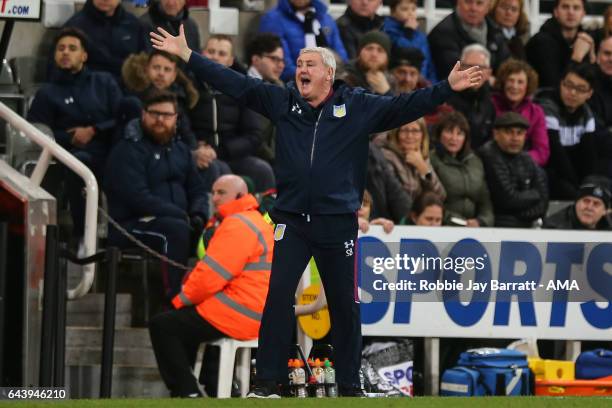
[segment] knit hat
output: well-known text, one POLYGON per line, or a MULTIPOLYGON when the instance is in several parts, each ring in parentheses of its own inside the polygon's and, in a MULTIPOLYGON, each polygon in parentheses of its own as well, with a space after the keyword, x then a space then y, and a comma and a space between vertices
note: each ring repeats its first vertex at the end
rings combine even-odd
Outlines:
POLYGON ((609 208, 612 194, 608 186, 610 184, 605 182, 598 177, 597 179, 593 178, 588 178, 579 186, 577 200, 578 200, 586 196, 594 197, 602 200, 606 208, 609 208))
POLYGON ((384 32, 378 31, 373 30, 368 32, 361 37, 359 41, 359 45, 358 54, 362 48, 369 44, 375 43, 381 46, 386 52, 388 57, 392 56, 391 55, 391 42, 388 36, 384 32))
POLYGON ((423 53, 419 49, 410 47, 393 47, 391 59, 390 70, 400 66, 407 66, 414 67, 420 71, 421 71, 424 58, 423 53))

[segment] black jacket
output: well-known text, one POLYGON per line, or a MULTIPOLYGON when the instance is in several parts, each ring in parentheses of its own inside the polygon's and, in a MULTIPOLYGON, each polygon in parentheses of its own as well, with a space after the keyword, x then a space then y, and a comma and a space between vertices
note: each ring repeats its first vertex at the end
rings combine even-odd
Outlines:
POLYGON ((336 82, 333 93, 320 107, 312 108, 300 95, 294 83, 290 83, 286 89, 254 78, 247 77, 213 62, 193 52, 188 65, 198 78, 205 81, 218 90, 245 103, 249 107, 270 119, 277 126, 275 173, 277 181, 278 197, 275 208, 294 213, 321 214, 334 214, 353 213, 360 208, 366 180, 366 166, 368 151, 368 135, 395 128, 421 117, 448 98, 452 91, 447 81, 443 81, 432 87, 395 97, 371 95, 362 89, 353 89, 340 82, 336 82))
POLYGON ((180 24, 184 25, 186 40, 190 49, 198 51, 201 50, 200 36, 197 23, 189 16, 189 12, 187 6, 175 17, 166 15, 161 8, 159 0, 153 0, 149 2, 148 12, 139 17, 147 33, 151 31, 156 31, 157 27, 161 27, 173 35, 178 36, 180 24))
POLYGON ((203 141, 215 148, 220 159, 229 161, 255 155, 262 142, 262 135, 265 124, 262 117, 234 99, 215 90, 204 84, 199 89, 200 97, 197 104, 189 113, 192 129, 198 140, 203 141), (218 139, 214 137, 213 112, 216 109, 218 139))
POLYGON ((52 82, 46 84, 37 91, 27 116, 28 121, 42 123, 50 127, 57 142, 66 149, 71 150, 75 148, 71 143, 72 136, 67 132, 70 128, 86 126, 94 126, 96 130, 95 136, 83 149, 90 152, 106 154, 110 148, 116 123, 117 109, 122 96, 119 86, 110 74, 103 72, 93 72, 84 68, 76 74, 55 69, 52 78, 52 82))
POLYGON ((612 178, 612 77, 605 74, 598 68, 598 80, 593 95, 588 102, 595 116, 596 124, 595 144, 597 148, 598 157, 598 161, 596 166, 597 172, 604 174, 612 178))
MULTIPOLYGON (((455 64, 460 58, 461 52, 464 47, 475 42, 463 28, 456 11, 446 17, 438 24, 433 29, 428 36, 431 52, 437 72, 438 78, 446 78, 455 64)), ((486 17, 487 31, 487 43, 486 47, 491 54, 491 67, 495 70, 505 60, 510 57, 510 52, 507 46, 505 38, 502 33, 488 17, 486 17)))
POLYGON ((529 228, 534 221, 545 215, 548 204, 548 191, 545 173, 534 163, 528 153, 524 152, 514 155, 507 154, 501 151, 493 139, 482 146, 479 152, 484 165, 487 182, 494 208, 495 216, 495 226, 502 227, 516 227, 529 228))
POLYGON ((405 190, 391 169, 387 161, 379 147, 370 142, 368 157, 367 179, 366 188, 371 195, 373 200, 370 216, 371 219, 382 217, 393 220, 396 224, 401 222, 403 218, 408 217, 412 204, 410 195, 405 190))
MULTIPOLYGON (((548 217, 544 220, 543 228, 550 229, 584 230, 589 230, 578 220, 575 209, 575 205, 571 205, 563 209, 548 217)), ((594 230, 599 230, 608 231, 612 229, 610 219, 605 215, 599 222, 594 230)))
POLYGON ((198 215, 206 218, 208 207, 207 196, 188 146, 176 138, 164 146, 157 144, 142 132, 141 119, 134 119, 126 127, 124 137, 116 144, 108 158, 106 167, 104 188, 107 195, 110 215, 116 220, 122 223, 128 223, 147 216, 172 217, 186 220, 188 216, 198 215))
POLYGON ((128 12, 119 4, 113 16, 108 17, 93 6, 92 0, 87 0, 82 10, 75 14, 65 23, 65 27, 75 27, 80 29, 87 35, 88 67, 93 70, 111 72, 119 83, 121 76, 121 68, 124 61, 130 54, 150 49, 149 35, 137 18, 132 14, 128 12))
POLYGON ((496 117, 495 107, 491 99, 490 85, 486 84, 476 91, 468 90, 453 95, 448 99, 447 103, 460 112, 467 118, 470 128, 471 149, 477 149, 491 138, 493 125, 496 117))
POLYGON ((539 32, 530 39, 526 46, 526 50, 527 60, 530 64, 538 73, 540 87, 558 87, 563 73, 570 62, 572 53, 572 46, 563 36, 561 32, 561 27, 555 18, 551 17, 542 26, 539 32))
POLYGON ((372 19, 365 17, 359 16, 353 12, 351 8, 347 6, 345 13, 336 20, 336 24, 339 30, 341 38, 350 60, 357 56, 359 41, 364 34, 373 30, 380 31, 384 21, 384 17, 376 15, 372 19))

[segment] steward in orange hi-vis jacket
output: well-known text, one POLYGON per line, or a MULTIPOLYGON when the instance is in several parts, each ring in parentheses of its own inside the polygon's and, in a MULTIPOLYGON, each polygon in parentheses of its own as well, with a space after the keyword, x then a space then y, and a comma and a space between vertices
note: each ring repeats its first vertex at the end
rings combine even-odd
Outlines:
POLYGON ((247 193, 247 186, 239 176, 225 175, 216 180, 212 189, 212 201, 216 211, 216 217, 221 220, 207 246, 205 255, 185 278, 181 292, 171 301, 176 309, 156 316, 150 321, 150 334, 160 373, 173 397, 191 397, 202 395, 192 371, 199 344, 204 341, 209 341, 224 337, 230 337, 242 340, 257 338, 262 314, 268 291, 274 241, 273 228, 257 210, 258 204, 255 197, 247 193))
POLYGON ((248 195, 222 205, 218 211, 223 220, 216 230, 206 249, 206 255, 186 277, 181 292, 171 301, 176 308, 194 305, 201 316, 226 335, 241 340, 257 338, 260 320, 268 290, 273 246, 273 229, 257 210, 258 204, 254 196, 248 195))

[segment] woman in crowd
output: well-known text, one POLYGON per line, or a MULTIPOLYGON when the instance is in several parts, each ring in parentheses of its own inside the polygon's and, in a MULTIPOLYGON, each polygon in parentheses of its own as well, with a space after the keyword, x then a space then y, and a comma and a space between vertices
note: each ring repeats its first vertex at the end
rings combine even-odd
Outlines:
POLYGON ((386 143, 382 147, 382 151, 404 188, 413 200, 423 192, 429 190, 439 195, 442 200, 445 198, 446 194, 442 185, 430 164, 429 157, 429 138, 425 122, 422 118, 416 121, 411 122, 391 131, 388 135, 386 143))
POLYGON ((415 201, 412 209, 410 213, 410 220, 413 225, 422 226, 441 226, 444 216, 444 207, 442 199, 436 194, 430 191, 426 191, 421 194, 415 201))
POLYGON ((459 112, 451 112, 442 117, 435 129, 434 140, 438 141, 436 148, 432 153, 431 160, 432 165, 444 187, 446 192, 444 223, 448 225, 458 225, 472 227, 493 226, 493 209, 485 178, 482 161, 471 151, 470 146, 469 124, 463 114, 459 112))
POLYGON ((549 143, 544 112, 541 106, 532 101, 532 96, 538 87, 538 76, 534 69, 526 62, 512 58, 503 63, 497 71, 495 88, 497 92, 492 97, 493 103, 495 107, 497 116, 509 111, 514 111, 524 116, 530 123, 527 133, 525 147, 535 163, 542 167, 546 166, 550 154, 549 143))
POLYGON ((492 20, 498 25, 506 39, 507 44, 514 58, 524 60, 526 59, 525 48, 525 44, 528 38, 529 21, 524 9, 524 0, 494 0, 493 5, 489 14, 492 20))

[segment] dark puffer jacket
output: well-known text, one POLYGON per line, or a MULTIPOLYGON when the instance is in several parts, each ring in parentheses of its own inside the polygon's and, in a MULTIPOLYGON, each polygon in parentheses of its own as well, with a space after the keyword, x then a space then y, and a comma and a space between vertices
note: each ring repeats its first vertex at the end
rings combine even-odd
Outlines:
POLYGON ((447 103, 465 116, 468 121, 470 130, 470 140, 472 149, 477 149, 486 142, 491 139, 493 126, 496 116, 496 112, 495 107, 491 99, 491 90, 489 85, 487 83, 477 91, 469 90, 455 93, 448 99, 447 103))
POLYGON ((526 50, 527 60, 530 64, 538 73, 540 87, 558 87, 563 73, 571 60, 573 40, 570 44, 564 37, 561 32, 561 27, 555 18, 551 17, 542 26, 539 32, 530 39, 526 46, 526 50))
POLYGON ((513 155, 501 151, 495 141, 491 140, 481 147, 479 152, 484 165, 487 182, 494 208, 495 216, 495 226, 506 227, 530 228, 535 220, 545 215, 548 204, 548 192, 546 176, 543 170, 538 167, 528 153, 523 152, 513 155))
POLYGON ((181 141, 175 138, 165 145, 159 145, 142 132, 141 119, 133 119, 126 127, 124 136, 113 149, 108 157, 105 176, 105 191, 107 195, 110 215, 119 222, 126 223, 147 216, 167 216, 186 220, 188 216, 198 215, 206 217, 208 208, 207 197, 204 186, 198 173, 189 147, 181 141))
POLYGON ((149 35, 137 18, 132 14, 128 12, 119 4, 113 16, 109 17, 94 7, 92 0, 87 0, 82 10, 76 13, 65 23, 65 27, 77 27, 87 35, 88 67, 93 70, 111 72, 119 83, 121 75, 121 68, 124 61, 129 55, 150 49, 149 35))
POLYGON ((347 53, 350 60, 357 56, 359 41, 364 34, 373 30, 379 31, 383 25, 384 17, 376 15, 372 18, 364 17, 360 16, 353 12, 351 8, 347 7, 344 14, 336 20, 336 24, 339 30, 341 38, 347 53))
POLYGON ((229 161, 246 157, 256 155, 262 143, 263 133, 266 126, 265 118, 246 107, 245 104, 219 92, 202 83, 200 90, 200 97, 198 102, 190 112, 190 119, 192 128, 197 139, 205 142, 215 148, 220 159, 229 161), (217 136, 215 136, 215 122, 212 115, 216 110, 216 122, 217 136))
MULTIPOLYGON (((433 29, 429 34, 428 39, 432 55, 438 78, 446 78, 455 64, 460 58, 462 49, 466 46, 476 42, 466 31, 462 26, 456 11, 446 17, 437 25, 433 29)), ((487 31, 487 41, 486 48, 491 52, 491 67, 495 70, 505 60, 510 57, 510 52, 507 46, 505 38, 502 33, 492 22, 488 17, 486 17, 487 31)))
MULTIPOLYGON (((546 218, 542 228, 551 229, 584 230, 588 229, 578 220, 575 209, 575 205, 571 205, 559 211, 546 218)), ((595 230, 607 231, 612 230, 612 226, 610 220, 607 216, 603 216, 596 226, 595 230)))

